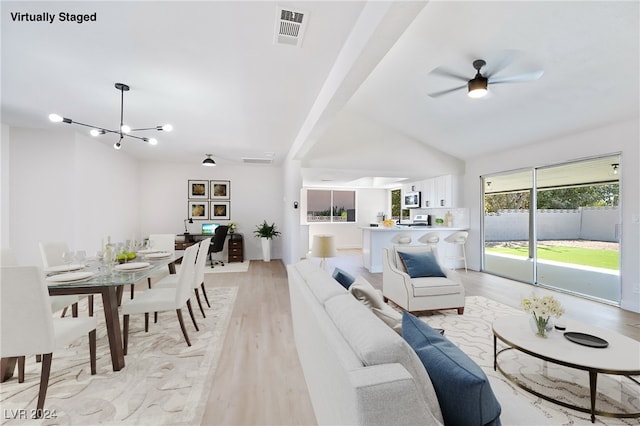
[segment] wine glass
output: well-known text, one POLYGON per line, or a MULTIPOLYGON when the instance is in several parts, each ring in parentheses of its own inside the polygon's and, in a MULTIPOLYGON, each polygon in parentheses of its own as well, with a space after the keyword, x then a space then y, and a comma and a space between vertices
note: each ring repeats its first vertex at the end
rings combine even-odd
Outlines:
POLYGON ((86 251, 84 250, 80 250, 76 252, 75 257, 76 261, 81 265, 86 266, 85 264, 86 260, 86 251))
POLYGON ((67 270, 70 271, 72 262, 73 262, 74 257, 74 253, 71 251, 65 251, 62 253, 62 257, 63 263, 67 265, 67 270))

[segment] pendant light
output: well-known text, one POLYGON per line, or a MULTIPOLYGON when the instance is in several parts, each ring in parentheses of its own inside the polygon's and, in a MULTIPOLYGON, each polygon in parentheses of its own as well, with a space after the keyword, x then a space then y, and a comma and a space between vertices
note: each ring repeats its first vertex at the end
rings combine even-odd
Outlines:
POLYGON ((213 167, 217 165, 216 164, 215 161, 211 158, 212 156, 212 154, 206 154, 206 158, 207 157, 202 163, 203 166, 213 167))
POLYGON ((131 127, 125 124, 123 118, 123 108, 124 92, 131 90, 128 85, 121 83, 115 83, 115 88, 121 92, 120 115, 120 123, 119 130, 112 130, 75 121, 57 114, 50 114, 49 117, 50 121, 57 123, 63 122, 69 124, 74 124, 91 128, 90 134, 95 137, 109 133, 119 134, 120 138, 113 146, 116 150, 120 149, 124 137, 134 138, 150 144, 151 145, 155 145, 159 142, 154 138, 142 137, 129 134, 130 132, 135 131, 155 130, 158 131, 172 131, 173 126, 169 124, 147 128, 143 128, 131 129, 131 127))

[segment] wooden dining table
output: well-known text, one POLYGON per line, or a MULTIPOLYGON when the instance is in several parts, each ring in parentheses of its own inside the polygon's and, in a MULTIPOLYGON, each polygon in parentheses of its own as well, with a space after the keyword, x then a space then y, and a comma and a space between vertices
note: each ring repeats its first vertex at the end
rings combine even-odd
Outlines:
MULTIPOLYGON (((149 267, 129 271, 115 270, 110 272, 97 271, 97 265, 89 265, 86 270, 91 270, 95 274, 89 279, 76 282, 63 282, 57 283, 47 282, 50 295, 101 295, 113 370, 118 371, 125 367, 125 363, 122 340, 122 331, 119 319, 118 310, 122 295, 124 286, 133 284, 157 274, 167 266, 170 274, 176 274, 175 264, 182 259, 184 251, 175 251, 169 257, 158 259, 146 258, 136 259, 135 262, 149 262, 149 267)), ((2 382, 13 376, 16 359, 2 359, 2 382)))

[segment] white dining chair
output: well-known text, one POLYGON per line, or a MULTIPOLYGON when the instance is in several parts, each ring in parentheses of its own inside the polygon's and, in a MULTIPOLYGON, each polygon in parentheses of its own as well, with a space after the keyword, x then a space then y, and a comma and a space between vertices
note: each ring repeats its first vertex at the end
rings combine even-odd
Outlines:
MULTIPOLYGON (((71 295, 66 296, 51 296, 50 299, 52 311, 55 312, 77 303, 79 299, 77 296, 71 295)), ((2 248, 0 252, 0 266, 18 266, 19 264, 15 253, 12 249, 8 248, 2 248)), ((63 312, 63 317, 65 312, 63 312)))
MULTIPOLYGON (((150 234, 148 238, 149 244, 152 250, 157 251, 162 251, 170 253, 175 253, 175 241, 176 235, 172 234, 150 234)), ((152 285, 152 277, 148 277, 148 288, 151 289, 152 285)), ((133 292, 132 290, 131 298, 133 299, 133 292)))
MULTIPOLYGON (((40 242, 39 246, 44 269, 51 267, 62 265, 64 264, 63 255, 64 252, 69 250, 67 242, 54 241, 52 242, 40 242)), ((66 313, 68 306, 72 306, 72 315, 77 318, 78 314, 78 307, 79 297, 74 295, 70 295, 68 296, 55 296, 51 297, 52 305, 52 310, 56 312, 62 309, 63 310, 61 316, 64 317, 66 313)), ((89 295, 87 299, 88 305, 89 316, 93 316, 93 295, 89 295)))
POLYGON ((24 382, 24 364, 26 355, 42 355, 42 366, 38 400, 36 413, 41 413, 43 408, 48 386, 54 349, 66 346, 84 335, 88 335, 89 341, 90 367, 92 375, 96 373, 96 319, 92 317, 74 318, 53 318, 47 287, 40 270, 35 266, 1 266, 0 271, 0 354, 1 358, 18 358, 18 383, 24 382))
POLYGON ((129 320, 130 315, 134 314, 145 313, 145 332, 148 332, 150 312, 159 312, 171 310, 176 310, 179 323, 187 345, 191 345, 185 326, 181 309, 186 304, 196 331, 199 331, 193 312, 189 297, 194 277, 195 269, 195 262, 198 250, 198 245, 192 245, 186 249, 182 260, 183 265, 178 274, 178 281, 176 287, 168 288, 154 288, 141 292, 136 298, 124 302, 121 306, 121 311, 123 315, 123 340, 124 354, 127 355, 128 342, 129 320))
MULTIPOLYGON (((204 318, 206 318, 199 292, 199 289, 201 289, 208 307, 210 306, 204 285, 204 278, 207 259, 211 238, 208 238, 198 243, 198 251, 195 263, 194 279, 192 285, 200 310, 204 318)), ((170 274, 154 284, 154 288, 167 288, 176 287, 178 282, 178 274, 170 274)))

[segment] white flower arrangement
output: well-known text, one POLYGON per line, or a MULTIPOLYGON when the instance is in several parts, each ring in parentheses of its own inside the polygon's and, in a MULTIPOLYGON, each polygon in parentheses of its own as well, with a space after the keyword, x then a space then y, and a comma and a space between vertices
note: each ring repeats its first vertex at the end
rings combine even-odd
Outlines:
POLYGON ((533 315, 533 320, 536 326, 538 335, 544 336, 551 316, 558 318, 563 315, 565 311, 559 301, 552 296, 548 295, 540 297, 532 292, 530 298, 521 298, 521 305, 524 311, 533 315))

